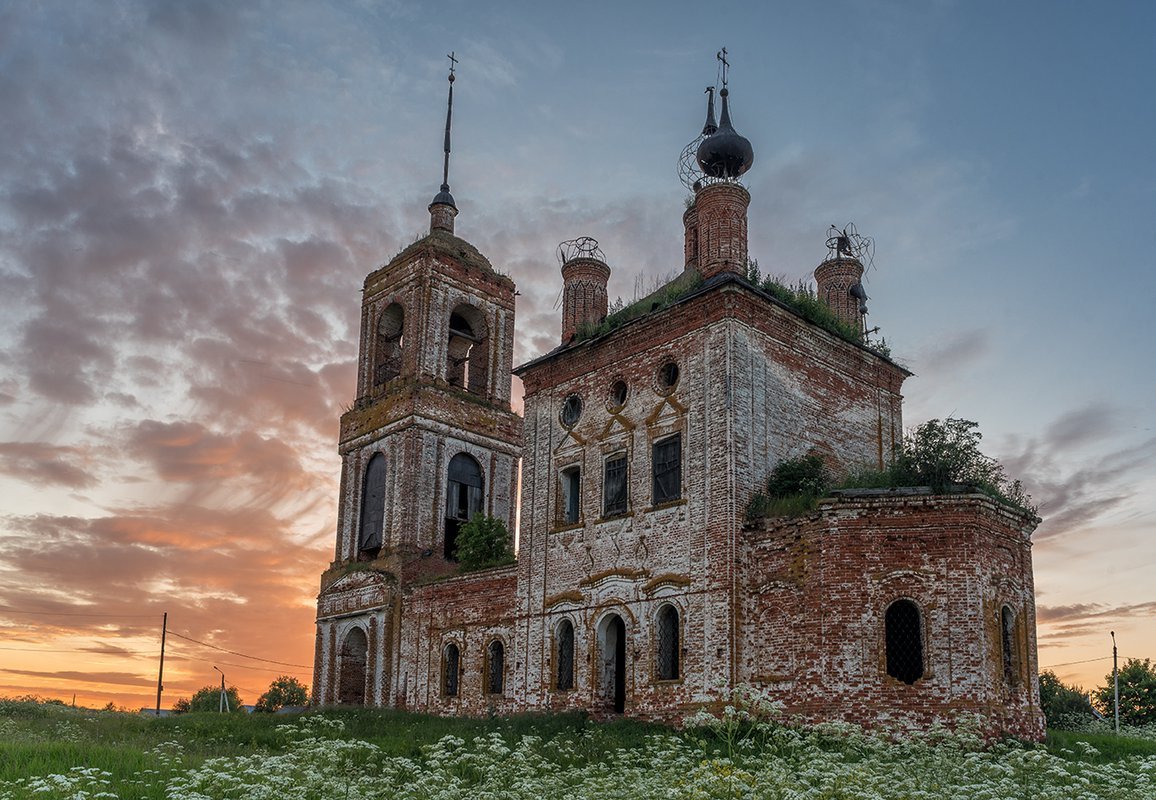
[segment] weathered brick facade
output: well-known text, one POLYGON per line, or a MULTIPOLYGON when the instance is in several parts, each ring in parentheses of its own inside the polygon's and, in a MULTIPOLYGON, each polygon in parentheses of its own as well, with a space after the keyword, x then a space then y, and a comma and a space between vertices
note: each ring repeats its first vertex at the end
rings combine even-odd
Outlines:
MULTIPOLYGON (((916 491, 841 493, 807 517, 746 524, 745 507, 777 462, 816 451, 835 469, 888 464, 901 438, 903 369, 876 351, 823 330, 745 280, 748 191, 725 180, 701 187, 686 214, 684 293, 607 332, 595 330, 606 314, 607 265, 589 258, 566 264, 560 347, 516 369, 525 386, 524 417, 509 411, 515 285, 452 231, 453 214, 433 204, 431 233, 366 278, 357 400, 341 422, 342 487, 335 560, 321 580, 314 690, 320 703, 359 702, 454 714, 571 708, 674 720, 742 685, 761 686, 806 720, 840 719, 873 725, 893 718, 923 725, 967 711, 985 716, 992 731, 1037 738, 1043 732, 1038 696, 1030 538, 1036 519, 978 495, 933 496, 916 491), (461 575, 449 555, 457 520, 476 510, 503 519, 513 531, 520 479, 520 545, 515 565, 461 575)), ((858 306, 845 303, 847 270, 827 262, 821 285, 840 315, 858 317, 858 306)))

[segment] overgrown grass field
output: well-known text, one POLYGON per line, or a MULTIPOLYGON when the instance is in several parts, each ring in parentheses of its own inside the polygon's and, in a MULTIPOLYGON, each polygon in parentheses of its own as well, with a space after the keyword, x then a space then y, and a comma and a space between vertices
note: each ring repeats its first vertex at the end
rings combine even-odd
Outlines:
POLYGON ((1156 740, 1054 732, 1044 746, 1007 742, 986 747, 971 733, 938 730, 919 735, 873 736, 847 726, 823 726, 805 730, 754 720, 741 712, 697 720, 699 726, 680 731, 628 721, 598 724, 576 714, 483 720, 448 719, 380 710, 334 710, 298 716, 193 714, 156 719, 123 713, 85 710, 35 702, 0 700, 0 798, 165 798, 271 798, 311 800, 325 798, 723 798, 1063 798, 1156 798, 1156 740))

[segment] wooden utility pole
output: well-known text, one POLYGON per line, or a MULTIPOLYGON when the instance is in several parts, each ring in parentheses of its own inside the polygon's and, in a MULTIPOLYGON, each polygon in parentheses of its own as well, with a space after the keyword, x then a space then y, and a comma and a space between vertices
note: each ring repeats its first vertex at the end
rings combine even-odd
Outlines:
POLYGON ((1114 631, 1110 632, 1113 645, 1113 682, 1114 704, 1114 730, 1117 735, 1119 734, 1119 699, 1118 676, 1117 649, 1114 631))
POLYGON ((155 714, 158 718, 161 713, 161 698, 163 687, 163 673, 165 649, 165 645, 167 630, 167 612, 164 612, 162 623, 162 636, 158 677, 155 714))

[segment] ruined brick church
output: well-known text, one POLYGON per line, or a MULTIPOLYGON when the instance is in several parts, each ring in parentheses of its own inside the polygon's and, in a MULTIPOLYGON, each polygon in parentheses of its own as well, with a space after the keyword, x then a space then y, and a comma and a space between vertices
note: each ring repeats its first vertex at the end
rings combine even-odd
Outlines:
MULTIPOLYGON (((573 248, 562 265, 561 339, 553 350, 513 369, 516 285, 455 231, 456 203, 448 188, 449 114, 443 186, 430 205, 430 232, 367 276, 363 291, 357 397, 340 424, 341 479, 335 557, 320 579, 313 686, 317 703, 367 704, 446 714, 574 710, 676 721, 746 685, 767 692, 799 719, 925 725, 969 712, 983 715, 993 731, 1039 739, 1044 731, 1038 696, 1031 540, 1037 518, 982 494, 931 495, 927 490, 835 492, 808 515, 748 522, 744 509, 778 462, 816 452, 835 470, 888 463, 902 436, 902 384, 910 373, 859 337, 839 337, 747 280, 748 191, 739 180, 754 160, 751 145, 732 125, 725 82, 717 125, 712 104, 694 155, 693 195, 684 213, 684 264, 674 281, 607 323, 609 267, 596 248, 573 248), (520 531, 515 563, 463 574, 454 558, 459 526, 479 512, 520 531), (524 415, 511 411, 511 371, 524 382, 524 415)), ((843 321, 864 330, 863 263, 838 247, 813 271, 818 294, 843 321)))

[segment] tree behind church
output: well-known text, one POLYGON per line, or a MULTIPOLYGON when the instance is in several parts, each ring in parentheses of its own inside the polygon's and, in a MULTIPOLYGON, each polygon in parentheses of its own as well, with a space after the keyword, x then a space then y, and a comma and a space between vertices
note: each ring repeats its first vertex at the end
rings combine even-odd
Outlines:
MULTIPOLYGON (((1119 717, 1122 725, 1143 726, 1156 723, 1156 667, 1147 659, 1129 659, 1119 670, 1119 717)), ((1097 705, 1107 718, 1112 719, 1114 710, 1114 695, 1113 676, 1110 671, 1105 678, 1106 685, 1099 688, 1096 694, 1097 705)))
POLYGON ((308 688, 295 678, 291 676, 281 675, 272 681, 267 691, 261 695, 256 704, 254 711, 272 713, 286 706, 305 706, 308 702, 308 688))
POLYGON ((1048 727, 1058 729, 1078 730, 1095 718, 1088 696, 1081 689, 1064 684, 1052 671, 1045 671, 1039 675, 1039 682, 1041 707, 1045 715, 1048 727))
MULTIPOLYGON (((174 711, 180 710, 192 712, 218 712, 220 708, 220 685, 208 685, 198 690, 189 700, 179 699, 174 705, 174 711)), ((234 712, 241 711, 241 699, 236 687, 227 687, 226 696, 228 701, 229 711, 234 712)))

